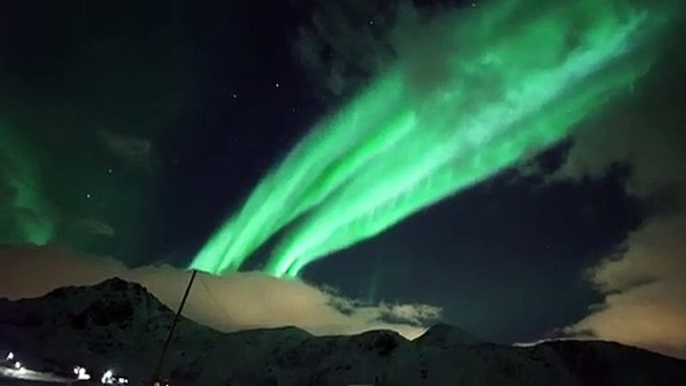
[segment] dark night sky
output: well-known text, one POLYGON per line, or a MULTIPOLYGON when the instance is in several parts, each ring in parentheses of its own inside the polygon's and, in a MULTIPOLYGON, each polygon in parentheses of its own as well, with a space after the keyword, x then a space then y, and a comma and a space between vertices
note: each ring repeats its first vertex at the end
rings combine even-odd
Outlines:
MULTIPOLYGON (((273 164, 288 151, 319 117, 337 106, 367 79, 366 67, 337 56, 336 46, 325 48, 325 57, 348 65, 346 88, 333 93, 315 67, 299 61, 299 31, 309 31, 319 6, 315 1, 118 1, 15 1, 0 3, 0 114, 11 121, 35 155, 25 161, 40 170, 40 182, 25 182, 41 191, 58 226, 54 241, 88 253, 111 256, 133 267, 163 262, 182 267, 273 164)), ((507 342, 539 339, 585 317, 590 306, 604 300, 585 274, 618 247, 652 215, 656 201, 651 194, 633 194, 628 186, 641 166, 622 161, 642 159, 619 152, 615 159, 599 160, 603 173, 578 172, 575 178, 550 183, 547 179, 575 151, 576 143, 566 142, 538 157, 534 175, 513 170, 429 208, 384 233, 308 267, 303 278, 312 283, 338 288, 345 296, 376 302, 426 303, 442 307, 444 320, 491 340, 507 342)), ((382 15, 393 2, 380 2, 357 15, 379 21, 369 28, 382 28, 382 15)), ((659 99, 656 106, 682 106, 684 91, 675 86, 659 99)), ((686 182, 678 172, 670 186, 686 182)), ((429 8, 439 3, 426 1, 419 6, 429 8)), ((8 236, 1 242, 20 243, 8 236)), ((339 1, 352 7, 359 1, 339 1)), ((665 127, 677 121, 664 118, 665 127)), ((676 131, 667 128, 666 139, 676 131)))

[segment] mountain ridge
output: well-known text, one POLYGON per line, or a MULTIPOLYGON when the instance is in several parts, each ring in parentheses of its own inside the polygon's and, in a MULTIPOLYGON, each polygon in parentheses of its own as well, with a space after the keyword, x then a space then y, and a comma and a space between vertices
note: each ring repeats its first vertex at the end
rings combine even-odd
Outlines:
MULTIPOLYGON (((551 341, 527 347, 504 346, 486 342, 457 327, 444 324, 433 326, 417 339, 409 341, 393 331, 378 330, 350 336, 314 336, 296 326, 222 333, 181 316, 169 353, 164 372, 174 384, 213 385, 340 385, 376 383, 382 385, 469 385, 484 384, 501 385, 565 385, 686 384, 686 362, 644 350, 611 342, 591 341, 551 341)), ((41 297, 14 301, 0 298, 0 348, 12 349, 40 359, 41 365, 67 369, 76 364, 88 367, 95 375, 110 368, 127 375, 133 383, 139 383, 149 377, 174 316, 173 312, 139 284, 113 278, 91 286, 58 288, 41 297)))

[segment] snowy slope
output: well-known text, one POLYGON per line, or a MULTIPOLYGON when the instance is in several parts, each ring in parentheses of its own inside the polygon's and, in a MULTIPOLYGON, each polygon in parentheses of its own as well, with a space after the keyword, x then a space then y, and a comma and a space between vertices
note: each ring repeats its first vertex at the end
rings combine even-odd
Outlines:
MULTIPOLYGON (((458 328, 446 325, 436 325, 412 343, 391 331, 373 331, 354 336, 315 337, 295 327, 222 333, 183 318, 177 328, 176 337, 172 343, 165 372, 178 385, 332 385, 371 384, 375 381, 381 385, 621 385, 686 385, 686 362, 614 343, 566 341, 544 343, 533 347, 501 346, 484 342, 458 328)), ((71 287, 58 289, 41 298, 16 301, 0 300, 0 347, 19 351, 25 356, 41 359, 43 365, 68 369, 75 364, 83 365, 96 375, 109 368, 129 376, 133 384, 138 384, 152 373, 174 314, 141 286, 115 278, 91 287, 71 287)))

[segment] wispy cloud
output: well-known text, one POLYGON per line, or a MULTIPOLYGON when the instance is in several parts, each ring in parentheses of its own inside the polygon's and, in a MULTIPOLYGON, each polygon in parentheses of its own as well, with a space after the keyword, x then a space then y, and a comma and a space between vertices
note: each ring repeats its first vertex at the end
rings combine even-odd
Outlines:
POLYGON ((77 224, 80 228, 93 235, 99 236, 112 237, 115 235, 115 230, 113 226, 101 220, 92 217, 90 218, 85 218, 77 220, 77 224))
POLYGON ((99 130, 98 135, 101 141, 109 151, 126 162, 129 166, 145 170, 149 172, 152 171, 153 146, 151 141, 133 136, 125 135, 105 130, 99 130))

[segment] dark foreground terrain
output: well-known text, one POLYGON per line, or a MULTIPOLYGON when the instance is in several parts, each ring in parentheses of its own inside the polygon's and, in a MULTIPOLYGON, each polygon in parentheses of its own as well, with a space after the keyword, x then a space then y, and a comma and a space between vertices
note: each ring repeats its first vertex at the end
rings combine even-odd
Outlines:
MULTIPOLYGON (((686 362, 640 349, 609 342, 587 341, 562 341, 542 343, 531 347, 501 346, 480 341, 456 327, 438 324, 417 340, 407 341, 395 332, 375 331, 353 336, 315 337, 297 328, 288 328, 222 333, 182 318, 171 348, 165 372, 173 385, 344 385, 377 383, 381 385, 432 385, 686 385, 686 362)), ((40 298, 15 301, 0 299, 0 347, 17 351, 32 359, 31 366, 65 374, 76 364, 86 367, 96 377, 109 368, 128 376, 132 385, 138 385, 151 374, 161 346, 173 318, 174 313, 139 285, 114 278, 91 287, 60 288, 40 298)))

